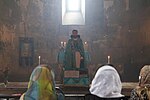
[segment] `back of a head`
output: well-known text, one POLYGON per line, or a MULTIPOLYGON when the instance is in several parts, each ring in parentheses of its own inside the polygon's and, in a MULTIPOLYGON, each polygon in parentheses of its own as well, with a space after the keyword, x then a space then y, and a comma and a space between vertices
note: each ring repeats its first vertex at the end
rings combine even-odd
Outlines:
POLYGON ((142 86, 146 85, 150 85, 150 65, 146 65, 141 69, 139 78, 140 80, 139 85, 142 86))
POLYGON ((30 77, 30 79, 27 92, 24 94, 24 98, 27 98, 23 100, 28 100, 28 98, 33 98, 37 100, 43 100, 41 99, 48 100, 56 100, 56 94, 54 81, 54 77, 52 72, 51 69, 48 69, 47 65, 40 65, 36 67, 33 71, 30 77))
POLYGON ((124 96, 121 93, 122 86, 120 78, 118 73, 115 68, 114 69, 112 65, 102 65, 104 66, 100 67, 96 73, 96 74, 93 80, 92 81, 92 82, 90 90, 91 94, 93 94, 99 97, 106 98, 110 98, 119 97, 117 98, 124 96))
POLYGON ((138 85, 135 89, 134 88, 131 92, 130 100, 150 100, 150 65, 146 65, 143 67, 142 68, 140 72, 139 81, 139 87, 138 85))
POLYGON ((54 75, 52 74, 54 74, 50 68, 48 68, 48 65, 44 64, 37 66, 33 71, 30 77, 30 80, 33 81, 37 81, 41 80, 50 81, 48 80, 53 81, 54 81, 54 75))

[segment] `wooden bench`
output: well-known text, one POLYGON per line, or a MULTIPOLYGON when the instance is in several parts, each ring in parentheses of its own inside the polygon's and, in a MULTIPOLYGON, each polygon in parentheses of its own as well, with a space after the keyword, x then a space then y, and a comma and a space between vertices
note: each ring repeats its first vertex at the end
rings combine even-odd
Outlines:
POLYGON ((14 98, 12 99, 18 100, 19 100, 19 99, 21 95, 22 94, 0 94, 0 99, 4 99, 8 100, 14 98))

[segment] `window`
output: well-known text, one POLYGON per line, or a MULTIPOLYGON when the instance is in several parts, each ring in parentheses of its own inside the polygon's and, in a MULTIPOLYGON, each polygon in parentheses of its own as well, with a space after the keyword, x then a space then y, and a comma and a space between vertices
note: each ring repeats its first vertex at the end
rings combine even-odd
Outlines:
POLYGON ((84 25, 85 23, 85 0, 62 0, 62 25, 84 25))
POLYGON ((68 11, 73 12, 77 12, 81 11, 81 0, 67 0, 66 4, 67 2, 67 6, 66 9, 67 7, 67 12, 70 12, 68 11))

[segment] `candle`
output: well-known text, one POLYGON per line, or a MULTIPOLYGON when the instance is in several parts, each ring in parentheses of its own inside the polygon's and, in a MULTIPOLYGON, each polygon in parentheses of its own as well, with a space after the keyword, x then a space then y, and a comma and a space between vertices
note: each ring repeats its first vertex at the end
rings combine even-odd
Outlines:
POLYGON ((39 56, 39 66, 40 64, 40 60, 41 56, 39 56))
POLYGON ((61 42, 61 47, 63 47, 63 42, 61 42))
POLYGON ((110 64, 110 56, 106 57, 108 58, 108 64, 110 64))
POLYGON ((66 47, 66 42, 64 42, 64 47, 66 47))
POLYGON ((87 52, 88 50, 88 43, 86 42, 84 42, 84 48, 87 52))

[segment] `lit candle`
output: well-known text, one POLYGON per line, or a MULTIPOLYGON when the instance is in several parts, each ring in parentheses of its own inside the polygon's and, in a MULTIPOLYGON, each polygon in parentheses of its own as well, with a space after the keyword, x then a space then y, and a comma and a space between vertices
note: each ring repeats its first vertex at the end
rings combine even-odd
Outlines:
POLYGON ((63 47, 63 42, 61 42, 61 47, 63 47))
POLYGON ((39 66, 40 64, 40 60, 41 56, 39 56, 39 66))
POLYGON ((64 42, 64 47, 66 47, 66 42, 64 42))
POLYGON ((108 58, 108 64, 110 64, 110 56, 106 57, 108 58))
POLYGON ((86 42, 84 42, 84 48, 87 52, 88 48, 88 43, 86 42))

